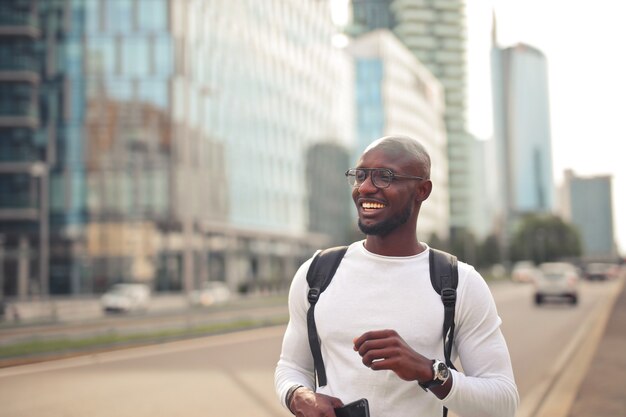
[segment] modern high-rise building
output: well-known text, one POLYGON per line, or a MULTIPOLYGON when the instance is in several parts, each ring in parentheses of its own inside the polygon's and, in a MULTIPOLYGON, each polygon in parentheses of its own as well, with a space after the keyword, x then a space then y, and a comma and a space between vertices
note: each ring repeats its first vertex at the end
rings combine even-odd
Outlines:
POLYGON ((0 4, 0 238, 1 295, 24 297, 35 294, 98 293, 119 280, 148 282, 155 290, 188 291, 207 280, 224 280, 233 288, 286 284, 300 262, 329 241, 330 236, 309 230, 310 207, 307 191, 307 152, 318 142, 352 146, 352 68, 348 57, 330 44, 336 31, 326 2, 275 0, 206 1, 202 0, 3 0, 0 4))
POLYGON ((492 51, 492 70, 494 122, 494 136, 499 179, 498 192, 501 200, 493 203, 499 207, 503 226, 504 242, 506 242, 519 217, 527 213, 549 213, 555 210, 555 196, 553 176, 547 62, 542 52, 531 46, 520 44, 505 48, 498 47, 494 40, 492 51))
POLYGON ((466 132, 466 42, 464 0, 427 0, 423 1, 405 0, 386 1, 376 0, 354 0, 353 4, 354 30, 359 33, 377 28, 386 28, 392 30, 398 38, 441 83, 445 93, 445 123, 448 146, 447 154, 449 170, 449 211, 451 229, 472 229, 471 215, 468 209, 473 198, 470 180, 473 176, 471 161, 472 143, 475 139, 466 132), (386 6, 388 12, 381 12, 386 6))
POLYGON ((616 260, 618 255, 615 239, 614 228, 612 183, 612 176, 608 175, 584 176, 577 176, 572 170, 566 170, 562 192, 561 210, 563 217, 579 229, 583 250, 583 257, 592 260, 616 260))
POLYGON ((48 276, 57 274, 57 264, 52 260, 58 251, 67 251, 67 233, 60 234, 58 239, 50 239, 51 234, 57 225, 68 232, 85 217, 80 207, 84 204, 84 194, 72 192, 84 185, 83 164, 76 157, 82 154, 82 144, 73 123, 83 117, 84 102, 74 95, 70 85, 61 74, 65 72, 77 75, 79 85, 83 77, 77 67, 80 51, 69 47, 76 34, 68 29, 69 15, 61 2, 42 2, 22 0, 0 1, 0 236, 0 268, 0 297, 5 289, 12 293, 47 293, 51 284, 48 276))
POLYGON ((443 90, 440 83, 396 37, 392 32, 382 29, 365 33, 353 40, 347 51, 354 57, 357 99, 356 114, 357 136, 355 153, 358 155, 374 140, 380 137, 394 134, 411 136, 420 141, 428 151, 432 161, 431 178, 434 184, 432 193, 428 200, 424 203, 420 212, 418 231, 421 239, 427 240, 436 234, 440 240, 449 237, 449 194, 447 146, 444 118, 444 103, 443 90))
POLYGON ((351 0, 353 12, 352 14, 353 26, 351 30, 357 34, 361 34, 370 31, 383 28, 391 29, 395 27, 396 21, 391 5, 396 0, 351 0))

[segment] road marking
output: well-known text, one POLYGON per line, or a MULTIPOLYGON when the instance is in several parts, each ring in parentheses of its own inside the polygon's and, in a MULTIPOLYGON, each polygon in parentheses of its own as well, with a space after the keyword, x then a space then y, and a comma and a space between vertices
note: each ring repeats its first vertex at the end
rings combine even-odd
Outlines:
POLYGON ((283 336, 285 329, 285 325, 271 327, 219 335, 215 335, 179 341, 168 342, 157 345, 130 348, 109 352, 92 354, 70 358, 0 369, 0 378, 71 368, 147 357, 207 348, 253 342, 283 336))

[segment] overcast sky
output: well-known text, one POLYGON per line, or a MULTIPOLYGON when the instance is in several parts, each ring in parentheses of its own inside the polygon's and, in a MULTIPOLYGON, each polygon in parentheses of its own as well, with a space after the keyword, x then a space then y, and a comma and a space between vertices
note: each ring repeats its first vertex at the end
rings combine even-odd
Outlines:
POLYGON ((578 175, 613 175, 614 222, 616 237, 622 253, 626 250, 626 153, 620 150, 626 140, 626 104, 626 55, 623 43, 626 39, 626 0, 597 0, 593 2, 578 0, 467 0, 468 31, 469 109, 468 119, 470 130, 482 139, 491 136, 489 63, 492 11, 495 6, 499 44, 504 47, 520 42, 536 47, 544 53, 548 61, 553 157, 555 181, 560 185, 564 169, 573 169, 578 175))

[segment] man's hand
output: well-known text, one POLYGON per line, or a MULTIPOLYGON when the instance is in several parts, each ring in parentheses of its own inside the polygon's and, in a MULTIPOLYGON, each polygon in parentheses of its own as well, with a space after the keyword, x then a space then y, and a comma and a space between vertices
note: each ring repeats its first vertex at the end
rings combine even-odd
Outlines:
POLYGON ((354 339, 354 350, 358 352, 362 359, 363 364, 373 370, 390 370, 394 372, 402 379, 408 381, 428 381, 433 378, 432 361, 412 349, 395 330, 376 330, 374 331, 369 331, 354 339))
POLYGON ((294 413, 296 417, 335 417, 334 408, 343 406, 343 402, 337 398, 322 394, 316 393, 305 387, 303 387, 296 390, 288 407, 294 413))

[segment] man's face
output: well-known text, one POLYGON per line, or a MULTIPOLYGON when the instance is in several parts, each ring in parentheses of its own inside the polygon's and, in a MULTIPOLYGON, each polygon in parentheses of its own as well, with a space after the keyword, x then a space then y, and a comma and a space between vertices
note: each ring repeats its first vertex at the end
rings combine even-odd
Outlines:
MULTIPOLYGON (((386 236, 395 230, 406 225, 408 221, 413 215, 417 216, 415 203, 416 187, 416 180, 395 180, 386 188, 378 188, 371 182, 371 173, 369 173, 363 184, 352 189, 352 196, 356 206, 358 215, 358 224, 361 231, 368 235, 386 236)), ((363 155, 356 168, 386 168, 398 174, 419 176, 419 172, 416 172, 415 164, 410 164, 407 158, 399 157, 393 158, 381 150, 374 148, 363 155)))

